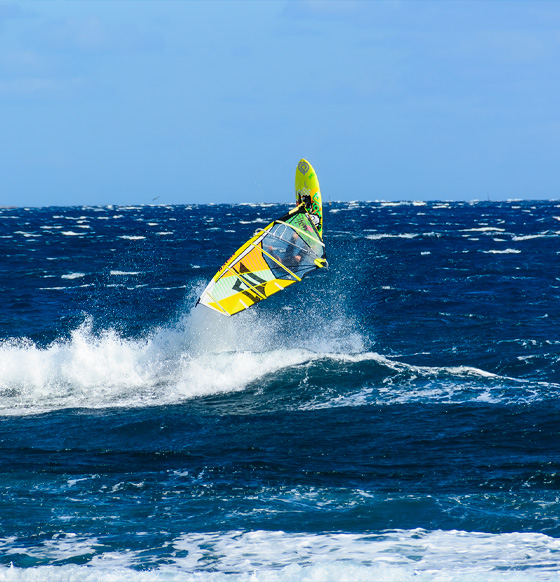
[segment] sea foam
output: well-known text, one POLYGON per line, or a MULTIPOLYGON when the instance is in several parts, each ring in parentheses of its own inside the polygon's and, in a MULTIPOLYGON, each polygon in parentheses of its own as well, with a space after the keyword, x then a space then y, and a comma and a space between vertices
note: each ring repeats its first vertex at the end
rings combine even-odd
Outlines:
POLYGON ((109 407, 133 407, 179 403, 190 398, 243 390, 253 382, 285 369, 315 361, 328 353, 342 350, 359 352, 363 347, 359 334, 349 331, 344 319, 334 318, 325 332, 322 328, 281 336, 285 326, 279 326, 275 319, 248 312, 237 318, 226 318, 201 307, 183 316, 174 324, 154 330, 144 338, 128 338, 112 329, 95 333, 92 319, 88 318, 65 339, 59 339, 44 348, 25 338, 6 340, 0 343, 0 414, 27 414, 72 407, 100 408, 109 407))
MULTIPOLYGON (((147 571, 134 570, 135 551, 97 555, 88 565, 69 564, 58 566, 45 566, 23 569, 11 567, 0 567, 0 582, 157 582, 161 581, 232 582, 456 582, 527 582, 541 580, 556 580, 559 565, 560 543, 557 539, 537 533, 514 533, 494 534, 474 532, 412 529, 388 531, 368 534, 334 533, 313 534, 272 531, 198 533, 182 535, 171 544, 178 556, 147 571)), ((72 560, 93 551, 96 540, 66 539, 47 550, 63 560, 72 560)))

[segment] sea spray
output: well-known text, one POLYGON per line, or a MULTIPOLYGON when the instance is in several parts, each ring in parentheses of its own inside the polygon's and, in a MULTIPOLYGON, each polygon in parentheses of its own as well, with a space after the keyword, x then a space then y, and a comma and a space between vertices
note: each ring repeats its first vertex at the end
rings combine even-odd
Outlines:
POLYGON ((0 413, 27 413, 73 407, 99 408, 116 406, 125 407, 176 403, 192 397, 242 390, 258 379, 323 357, 326 350, 354 349, 361 347, 360 336, 348 334, 347 324, 339 318, 331 323, 322 320, 324 328, 304 326, 291 333, 293 316, 262 316, 255 312, 244 313, 235 318, 226 318, 199 306, 179 317, 175 323, 157 328, 142 338, 128 338, 113 329, 94 330, 93 318, 89 316, 65 338, 56 340, 46 347, 40 347, 28 339, 8 340, 0 343, 0 389, 4 397, 0 404, 0 413))

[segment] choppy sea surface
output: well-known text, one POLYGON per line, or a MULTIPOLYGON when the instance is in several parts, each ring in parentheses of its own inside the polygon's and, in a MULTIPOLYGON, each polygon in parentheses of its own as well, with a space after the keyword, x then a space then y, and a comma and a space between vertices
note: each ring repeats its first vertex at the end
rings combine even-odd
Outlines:
POLYGON ((253 232, 289 209, 285 205, 0 208, 0 582, 138 582, 501 581, 560 580, 560 202, 336 203, 325 206, 325 240, 330 267, 241 314, 228 319, 194 302, 218 268, 253 232))

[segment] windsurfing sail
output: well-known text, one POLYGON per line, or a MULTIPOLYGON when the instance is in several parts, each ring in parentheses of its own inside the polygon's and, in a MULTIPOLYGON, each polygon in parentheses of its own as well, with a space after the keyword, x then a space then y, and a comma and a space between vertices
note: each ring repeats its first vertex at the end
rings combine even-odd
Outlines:
POLYGON ((282 290, 316 270, 327 266, 325 246, 310 216, 303 205, 300 205, 259 231, 232 255, 232 256, 219 270, 205 289, 197 302, 228 316, 238 313, 282 290))

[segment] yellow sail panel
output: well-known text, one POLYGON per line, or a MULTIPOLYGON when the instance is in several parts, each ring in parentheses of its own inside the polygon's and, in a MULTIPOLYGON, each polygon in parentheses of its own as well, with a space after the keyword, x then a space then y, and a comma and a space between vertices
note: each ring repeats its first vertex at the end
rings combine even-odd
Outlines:
POLYGON ((248 288, 240 292, 234 293, 225 297, 218 302, 211 300, 207 302, 203 297, 199 302, 208 306, 225 315, 233 315, 250 307, 256 303, 283 289, 295 281, 284 281, 276 280, 265 284, 264 289, 261 285, 261 294, 257 294, 254 289, 248 288))
POLYGON ((202 294, 198 302, 228 316, 239 312, 299 281, 308 273, 326 265, 323 243, 313 223, 302 207, 298 207, 253 236, 223 265, 202 294))

